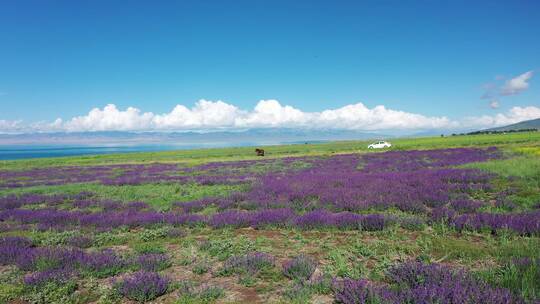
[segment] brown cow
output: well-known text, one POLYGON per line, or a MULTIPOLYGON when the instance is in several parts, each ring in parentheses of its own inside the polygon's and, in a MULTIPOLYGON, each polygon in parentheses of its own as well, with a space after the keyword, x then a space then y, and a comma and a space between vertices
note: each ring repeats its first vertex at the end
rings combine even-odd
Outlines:
POLYGON ((259 148, 255 149, 255 151, 258 157, 259 156, 264 156, 265 152, 264 153, 264 149, 257 149, 259 148))

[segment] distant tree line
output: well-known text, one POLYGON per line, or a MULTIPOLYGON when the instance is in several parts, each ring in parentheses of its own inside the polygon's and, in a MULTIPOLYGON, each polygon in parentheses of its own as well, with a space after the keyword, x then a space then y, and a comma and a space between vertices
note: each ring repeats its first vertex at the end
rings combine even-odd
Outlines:
POLYGON ((529 128, 527 129, 522 129, 502 130, 501 131, 495 130, 483 130, 466 133, 458 133, 460 134, 453 133, 452 136, 474 135, 491 134, 503 134, 508 133, 527 132, 535 132, 540 130, 536 128, 529 128))

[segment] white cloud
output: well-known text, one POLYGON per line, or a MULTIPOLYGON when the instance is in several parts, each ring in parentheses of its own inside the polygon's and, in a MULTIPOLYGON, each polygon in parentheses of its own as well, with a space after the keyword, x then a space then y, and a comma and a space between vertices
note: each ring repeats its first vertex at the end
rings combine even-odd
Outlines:
POLYGON ((24 129, 24 126, 21 120, 14 121, 4 120, 0 120, 0 132, 19 132, 24 129))
POLYGON ((528 106, 526 107, 514 107, 510 109, 507 113, 500 113, 493 115, 486 115, 474 117, 468 117, 463 120, 461 124, 463 127, 470 128, 486 128, 502 126, 533 119, 540 118, 540 108, 533 106, 528 106))
MULTIPOLYGON (((221 101, 200 100, 191 108, 179 104, 174 107, 171 112, 160 114, 144 112, 132 106, 124 110, 118 108, 113 104, 109 104, 102 108, 94 108, 88 114, 71 118, 65 121, 60 118, 52 122, 39 122, 27 125, 19 121, 0 120, 0 132, 47 132, 58 131, 73 132, 96 131, 142 131, 189 130, 208 131, 222 129, 279 128, 322 129, 371 131, 382 130, 420 130, 480 128, 503 125, 540 117, 540 108, 533 106, 512 108, 509 112, 475 117, 469 117, 459 120, 452 120, 443 116, 427 116, 420 114, 391 109, 381 105, 370 108, 362 103, 351 104, 337 109, 329 109, 318 112, 306 112, 288 105, 283 105, 276 100, 260 100, 252 110, 243 110, 231 104, 221 101)), ((497 101, 493 100, 490 105, 494 109, 498 107, 497 101)))
POLYGON ((500 107, 500 104, 498 100, 494 99, 495 100, 491 100, 489 104, 490 108, 492 109, 496 109, 500 107))
POLYGON ((157 129, 186 129, 209 128, 227 128, 235 126, 235 119, 243 113, 243 112, 233 105, 220 101, 215 102, 209 101, 203 99, 196 103, 196 104, 191 110, 183 105, 176 105, 170 113, 159 115, 153 115, 151 122, 152 126, 157 129))
POLYGON ((103 109, 95 108, 90 111, 87 115, 75 117, 63 124, 64 129, 67 131, 99 131, 118 130, 122 131, 133 130, 140 130, 149 129, 151 126, 153 115, 152 113, 141 113, 139 109, 129 107, 124 111, 119 110, 114 104, 108 104, 103 109))
POLYGON ((276 100, 260 100, 253 111, 244 113, 236 118, 235 123, 237 127, 298 127, 311 127, 311 123, 314 118, 315 113, 302 112, 302 111, 291 106, 283 106, 276 100))
POLYGON ((506 78, 500 74, 495 77, 495 82, 490 82, 483 85, 482 88, 484 91, 480 98, 483 99, 489 99, 493 100, 489 104, 490 108, 494 109, 499 108, 502 99, 503 99, 507 96, 516 95, 528 89, 530 85, 529 82, 533 75, 533 71, 531 70, 510 79, 503 83, 501 82, 506 78))
POLYGON ((59 132, 66 131, 67 127, 63 122, 62 118, 57 118, 55 121, 51 122, 42 121, 33 123, 24 131, 28 131, 41 132, 43 131, 48 132, 59 132))
POLYGON ((321 112, 317 120, 320 124, 326 127, 330 127, 335 126, 339 128, 346 129, 373 130, 408 129, 435 129, 451 127, 453 124, 447 117, 429 117, 418 114, 388 109, 384 106, 380 105, 370 109, 360 102, 356 104, 350 105, 334 110, 328 110, 321 112))
POLYGON ((529 85, 528 81, 532 78, 533 74, 533 71, 529 71, 522 74, 511 79, 507 80, 501 89, 501 95, 505 96, 518 94, 528 89, 529 85))
POLYGON ((252 111, 244 111, 233 105, 220 101, 199 100, 192 109, 182 105, 176 105, 171 112, 163 114, 155 114, 151 112, 144 113, 137 109, 131 107, 124 111, 120 110, 114 105, 110 104, 101 109, 95 108, 86 115, 73 118, 64 123, 57 121, 54 127, 62 126, 67 131, 148 130, 201 130, 247 128, 291 128, 369 130, 408 129, 428 129, 449 127, 454 124, 446 117, 428 117, 423 115, 388 109, 383 106, 377 106, 371 109, 360 103, 349 105, 336 109, 327 110, 320 112, 305 112, 291 106, 281 104, 276 100, 260 100, 252 111))

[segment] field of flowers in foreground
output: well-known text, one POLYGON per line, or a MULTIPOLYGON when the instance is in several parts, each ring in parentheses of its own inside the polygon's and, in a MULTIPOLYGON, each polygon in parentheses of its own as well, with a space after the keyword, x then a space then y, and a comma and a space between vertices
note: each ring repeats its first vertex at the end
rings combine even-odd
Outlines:
POLYGON ((174 303, 537 303, 540 299, 540 173, 509 177, 499 172, 518 158, 532 166, 538 166, 537 156, 518 156, 493 147, 402 151, 362 154, 342 154, 229 162, 216 162, 193 166, 165 163, 56 167, 0 171, 0 303, 118 303, 141 302, 174 303), (497 170, 479 170, 496 163, 497 170))

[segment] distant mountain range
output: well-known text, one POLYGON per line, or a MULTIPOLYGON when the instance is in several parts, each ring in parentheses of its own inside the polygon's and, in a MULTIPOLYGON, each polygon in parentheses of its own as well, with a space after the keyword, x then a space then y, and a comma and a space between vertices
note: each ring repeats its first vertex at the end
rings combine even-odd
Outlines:
POLYGON ((192 146, 232 146, 255 145, 266 145, 341 140, 385 139, 395 137, 383 134, 352 131, 317 130, 280 129, 251 129, 240 131, 187 132, 124 132, 120 131, 108 132, 82 132, 66 133, 62 132, 54 133, 10 134, 0 134, 0 145, 109 145, 162 144, 192 146))
MULTIPOLYGON (((390 139, 398 137, 416 137, 437 136, 444 133, 448 134, 453 130, 425 130, 421 131, 407 130, 393 130, 373 132, 367 132, 347 130, 313 130, 285 128, 270 129, 260 128, 260 129, 208 131, 164 132, 153 131, 145 132, 113 131, 79 132, 36 133, 18 134, 0 134, 0 146, 31 145, 45 145, 102 146, 167 145, 182 147, 215 147, 286 144, 297 143, 348 140, 375 140, 390 139)), ((468 134, 498 132, 522 129, 540 129, 540 119, 536 119, 513 124, 508 126, 476 131, 468 134)))
POLYGON ((496 131, 500 132, 509 131, 514 131, 528 129, 535 129, 540 130, 540 118, 536 119, 530 120, 528 120, 505 126, 499 127, 483 130, 481 131, 496 131))

